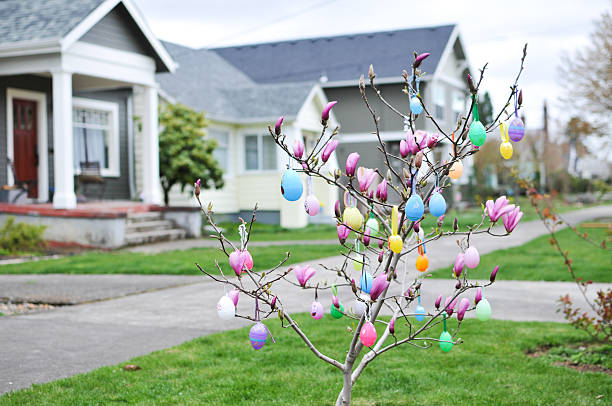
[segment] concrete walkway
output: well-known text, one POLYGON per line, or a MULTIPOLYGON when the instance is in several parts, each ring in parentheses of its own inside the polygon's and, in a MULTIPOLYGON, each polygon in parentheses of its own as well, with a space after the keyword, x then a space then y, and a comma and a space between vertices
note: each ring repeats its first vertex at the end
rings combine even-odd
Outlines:
MULTIPOLYGON (((213 238, 202 238, 198 239, 189 239, 168 241, 125 248, 126 251, 149 254, 153 254, 166 251, 183 250, 195 248, 218 248, 219 244, 218 240, 213 238)), ((250 241, 248 247, 261 246, 299 245, 335 245, 339 243, 337 239, 331 240, 294 240, 272 241, 250 241)), ((239 241, 234 243, 239 246, 239 241)))
MULTIPOLYGON (((178 344, 195 337, 248 325, 246 321, 239 319, 221 323, 216 314, 216 302, 223 293, 223 288, 209 281, 190 279, 184 283, 195 282, 187 285, 86 304, 63 307, 49 312, 0 318, 0 346, 2 353, 0 360, 0 391, 4 392, 27 387, 33 383, 49 381, 125 361, 133 357, 178 344)), ((563 321, 562 316, 556 312, 556 300, 563 294, 570 293, 578 306, 585 307, 574 283, 544 282, 500 281, 485 292, 492 305, 494 318, 510 320, 563 321)), ((524 222, 510 238, 475 238, 473 242, 482 254, 498 249, 522 244, 544 233, 540 222, 524 222)), ((457 251, 454 239, 444 238, 428 245, 432 269, 451 264, 457 251)), ((423 305, 429 310, 437 294, 450 295, 455 289, 451 279, 427 279, 423 285, 423 305)), ((292 312, 308 312, 313 298, 312 291, 291 290, 292 294, 281 298, 283 307, 292 312)), ((600 207, 567 214, 566 218, 572 222, 612 215, 609 207, 600 207)), ((249 314, 253 313, 253 303, 242 296, 238 308, 240 313, 249 314)), ((311 262, 331 266, 337 266, 341 258, 333 257, 311 262)), ((322 291, 319 298, 328 311, 330 304, 330 291, 322 291)), ((319 267, 315 280, 327 280, 332 283, 337 276, 330 277, 319 267)), ((351 292, 346 292, 340 297, 347 309, 352 308, 351 292)), ((87 285, 87 278, 91 278, 92 286, 98 283, 95 275, 82 275, 79 283, 87 285)), ((276 338, 280 339, 291 331, 272 328, 276 338)), ((590 289, 591 296, 599 288, 609 288, 612 284, 595 284, 590 289)), ((392 292, 399 293, 401 287, 394 283, 392 292)), ((417 278, 417 271, 411 270, 408 278, 417 278)), ((25 280, 35 280, 36 275, 24 275, 25 280)), ((284 289, 283 282, 276 288, 280 292, 288 290, 284 289)), ((408 264, 414 264, 414 258, 408 257, 408 264)), ((131 293, 121 288, 123 294, 131 293)), ((69 278, 63 282, 69 284, 69 278)))

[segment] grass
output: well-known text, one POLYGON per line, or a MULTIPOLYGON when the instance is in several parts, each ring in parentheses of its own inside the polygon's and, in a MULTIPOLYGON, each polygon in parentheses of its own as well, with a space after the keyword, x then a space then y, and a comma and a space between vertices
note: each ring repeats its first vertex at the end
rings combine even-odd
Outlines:
MULTIPOLYGON (((200 274, 193 262, 198 262, 203 268, 212 273, 219 273, 215 265, 215 259, 219 262, 225 272, 233 273, 224 254, 216 248, 200 248, 181 251, 173 251, 150 255, 146 254, 126 252, 104 253, 93 253, 40 261, 8 265, 3 265, 0 269, 0 273, 9 274, 48 274, 52 273, 73 274, 155 274, 178 275, 196 275, 200 274)), ((283 245, 281 246, 253 246, 248 249, 255 259, 254 270, 265 270, 276 266, 284 257, 285 252, 291 252, 291 256, 286 264, 295 263, 338 255, 341 247, 329 245, 312 245, 307 248, 297 245, 283 245)))
MULTIPOLYGON (((564 259, 550 244, 548 235, 544 235, 520 246, 507 249, 498 250, 482 256, 478 267, 468 271, 469 278, 482 279, 488 279, 492 270, 496 265, 500 265, 500 269, 497 275, 497 280, 532 280, 555 281, 573 281, 572 277, 564 263, 564 259)), ((555 234, 564 250, 568 250, 576 274, 586 280, 591 280, 595 282, 612 282, 612 251, 595 247, 580 238, 571 229, 565 229, 555 234)), ((600 243, 606 236, 606 229, 588 229, 589 238, 600 243)), ((447 267, 433 272, 433 277, 445 278, 450 276, 452 267, 447 267)), ((611 246, 609 237, 607 246, 611 246)))
MULTIPOLYGON (((318 360, 292 331, 280 329, 278 319, 268 322, 277 343, 267 343, 261 351, 253 351, 248 340, 248 328, 207 336, 114 366, 104 367, 89 373, 45 384, 36 384, 31 388, 0 397, 0 405, 87 405, 91 404, 192 405, 198 404, 215 405, 245 404, 252 405, 332 405, 341 387, 341 376, 338 370, 318 360), (125 364, 137 364, 142 370, 130 372, 121 369, 125 364)), ((525 351, 544 345, 558 345, 586 340, 586 335, 566 325, 555 323, 480 321, 470 319, 463 324, 459 335, 465 342, 445 354, 435 345, 427 351, 405 346, 382 355, 366 369, 354 388, 352 405, 585 405, 610 404, 612 397, 612 377, 599 372, 581 372, 554 364, 545 358, 533 358, 525 355, 525 351)), ((324 353, 342 360, 351 337, 347 331, 348 319, 332 320, 328 314, 320 321, 314 321, 306 314, 295 316, 301 326, 324 353)), ((403 326, 396 326, 397 334, 406 334, 403 326)))

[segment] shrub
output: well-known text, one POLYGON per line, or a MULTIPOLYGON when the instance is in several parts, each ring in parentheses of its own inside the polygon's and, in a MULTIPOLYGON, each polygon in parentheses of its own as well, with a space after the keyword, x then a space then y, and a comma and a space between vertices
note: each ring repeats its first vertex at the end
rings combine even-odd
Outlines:
POLYGON ((42 236, 46 228, 44 225, 36 225, 24 223, 16 223, 14 217, 8 217, 0 229, 0 252, 8 254, 13 254, 21 252, 37 251, 44 247, 46 243, 42 236))

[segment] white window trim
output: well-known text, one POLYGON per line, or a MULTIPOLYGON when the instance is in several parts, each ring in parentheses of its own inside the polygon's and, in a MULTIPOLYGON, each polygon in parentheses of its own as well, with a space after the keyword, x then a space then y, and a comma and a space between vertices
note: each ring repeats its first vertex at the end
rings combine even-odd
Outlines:
POLYGON ((433 112, 436 119, 441 120, 447 120, 446 101, 446 88, 437 81, 432 82, 432 102, 434 110, 433 112), (442 98, 442 103, 438 105, 436 98, 436 93, 440 91, 442 98), (437 106, 442 106, 442 116, 437 115, 437 106))
MULTIPOLYGON (((120 177, 120 166, 119 145, 120 141, 119 124, 119 107, 117 103, 83 98, 73 97, 72 108, 83 108, 92 109, 110 112, 112 123, 111 122, 112 133, 109 138, 111 144, 109 147, 109 169, 101 168, 101 175, 105 177, 120 177)), ((80 172, 80 168, 77 166, 75 170, 77 176, 80 172)), ((74 126, 74 122, 71 118, 71 126, 74 126)))
MULTIPOLYGON (((44 203, 48 201, 49 197, 48 142, 47 127, 48 129, 47 116, 47 101, 46 94, 41 92, 12 88, 7 88, 6 95, 7 121, 6 119, 7 157, 14 162, 14 136, 13 131, 14 127, 13 120, 13 99, 21 99, 33 101, 37 102, 37 129, 39 165, 38 166, 38 202, 44 203)), ((7 184, 12 186, 14 182, 13 172, 7 163, 7 184)))
POLYGON ((242 140, 241 153, 243 157, 243 164, 241 168, 243 174, 264 174, 279 173, 279 167, 278 154, 275 154, 276 160, 276 169, 246 169, 246 136, 257 136, 258 158, 258 168, 261 168, 263 165, 263 137, 266 137, 267 135, 254 132, 247 131, 242 134, 242 140))
POLYGON ((228 178, 232 177, 234 172, 233 163, 231 158, 232 154, 233 142, 233 135, 230 129, 225 127, 217 126, 212 125, 208 127, 207 131, 206 138, 215 139, 209 132, 213 131, 221 133, 226 133, 228 137, 227 144, 227 158, 228 168, 225 169, 223 175, 224 178, 228 178))

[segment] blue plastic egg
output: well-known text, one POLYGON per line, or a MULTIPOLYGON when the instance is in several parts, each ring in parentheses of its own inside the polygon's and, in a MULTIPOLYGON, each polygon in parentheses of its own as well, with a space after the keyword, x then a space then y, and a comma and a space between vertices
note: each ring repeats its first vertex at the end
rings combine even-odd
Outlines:
POLYGON ((292 169, 288 169, 282 176, 281 185, 281 192, 284 198, 289 201, 297 201, 301 196, 303 192, 303 186, 302 181, 298 173, 292 169))
POLYGON ((423 111, 423 107, 420 101, 416 96, 412 96, 410 100, 410 108, 412 113, 415 114, 421 114, 423 111))
POLYGON ((523 137, 525 133, 525 127, 523 122, 517 115, 510 123, 508 130, 508 135, 510 139, 514 142, 520 141, 523 137))
POLYGON ((447 206, 444 198, 441 193, 436 192, 431 195, 430 199, 429 204, 430 213, 435 217, 439 217, 445 214, 447 206))
POLYGON ((422 305, 418 305, 415 309, 415 316, 416 320, 420 322, 424 320, 425 316, 425 310, 423 306, 422 305))
POLYGON ((372 275, 371 274, 367 272, 363 272, 362 277, 360 283, 360 287, 362 291, 362 292, 367 293, 369 294, 372 287, 373 279, 372 275))
POLYGON ((414 193, 408 200, 405 207, 405 213, 407 218, 412 221, 416 221, 420 219, 423 215, 424 211, 424 206, 423 201, 418 194, 414 193))

